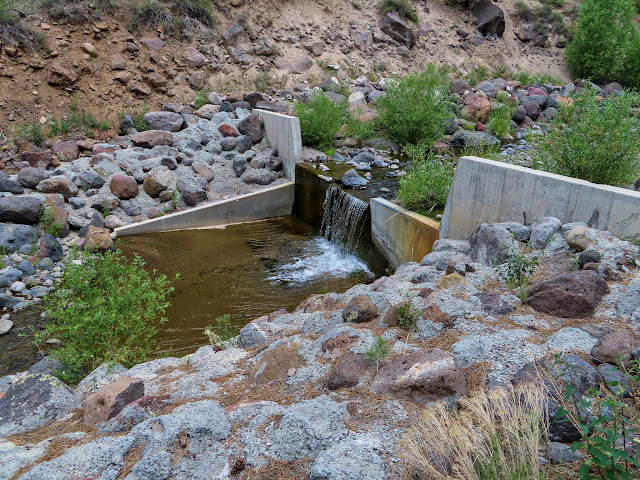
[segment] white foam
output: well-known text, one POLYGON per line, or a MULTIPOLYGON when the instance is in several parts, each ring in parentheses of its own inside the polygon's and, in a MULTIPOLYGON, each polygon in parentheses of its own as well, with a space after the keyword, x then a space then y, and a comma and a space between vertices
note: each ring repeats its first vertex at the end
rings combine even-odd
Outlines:
POLYGON ((295 258, 293 262, 278 267, 275 273, 267 279, 275 282, 303 284, 326 277, 343 278, 357 272, 364 272, 369 275, 374 276, 365 263, 354 254, 344 253, 339 246, 330 242, 322 237, 310 241, 305 249, 305 255, 300 258, 295 258))

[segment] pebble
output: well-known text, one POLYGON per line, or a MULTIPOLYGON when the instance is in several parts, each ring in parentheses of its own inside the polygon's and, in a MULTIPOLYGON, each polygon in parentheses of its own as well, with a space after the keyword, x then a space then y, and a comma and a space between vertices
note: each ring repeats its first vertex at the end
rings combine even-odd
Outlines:
POLYGON ((0 335, 3 335, 9 332, 12 328, 14 324, 12 321, 4 318, 3 318, 1 319, 0 320, 0 335))

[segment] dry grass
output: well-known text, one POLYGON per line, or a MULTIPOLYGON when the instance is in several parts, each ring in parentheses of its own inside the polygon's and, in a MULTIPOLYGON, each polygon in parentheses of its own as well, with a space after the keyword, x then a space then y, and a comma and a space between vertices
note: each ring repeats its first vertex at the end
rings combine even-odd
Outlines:
POLYGON ((79 410, 74 413, 70 419, 60 422, 51 422, 46 424, 35 430, 23 433, 7 436, 8 440, 20 446, 39 443, 49 438, 75 432, 85 432, 89 434, 93 434, 98 430, 94 427, 89 427, 82 424, 83 410, 79 410))
POLYGON ((470 394, 485 392, 484 391, 487 384, 488 376, 492 366, 491 362, 484 361, 486 362, 479 362, 474 364, 470 367, 464 369, 464 374, 467 381, 468 389, 470 394))
POLYGON ((415 425, 406 433, 402 446, 408 471, 416 478, 439 480, 538 480, 542 478, 538 469, 539 445, 546 439, 545 392, 531 383, 506 390, 498 389, 487 395, 480 393, 461 399, 459 410, 450 410, 442 402, 426 409, 415 425))
POLYGON ((246 480, 304 480, 308 479, 308 471, 311 459, 304 459, 293 461, 281 461, 270 458, 267 464, 260 468, 256 469, 247 468, 237 477, 246 480))
POLYGON ((133 468, 142 457, 144 452, 144 445, 138 445, 127 452, 124 458, 123 465, 115 480, 121 480, 127 477, 131 472, 133 468))

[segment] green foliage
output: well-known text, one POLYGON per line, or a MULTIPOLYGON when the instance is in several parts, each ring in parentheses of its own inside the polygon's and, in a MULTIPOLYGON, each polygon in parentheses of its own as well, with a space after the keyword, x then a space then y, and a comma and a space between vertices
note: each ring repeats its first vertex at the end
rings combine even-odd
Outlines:
POLYGON ((595 81, 617 81, 629 87, 640 87, 640 33, 635 22, 636 12, 633 0, 585 0, 582 4, 578 17, 578 25, 573 36, 573 40, 568 46, 566 52, 569 66, 576 75, 589 78, 595 81))
POLYGON ((260 72, 256 77, 255 81, 255 85, 257 90, 263 92, 269 89, 271 85, 273 80, 268 72, 260 72))
POLYGON ((377 336, 369 350, 366 353, 367 357, 370 361, 376 365, 376 371, 378 371, 381 361, 385 359, 389 356, 390 352, 390 347, 389 342, 382 337, 381 336, 377 336))
POLYGON ((506 135, 511 133, 512 129, 512 118, 515 108, 511 107, 504 102, 500 107, 494 109, 490 112, 487 123, 497 138, 502 138, 506 135))
POLYGON ((72 132, 81 133, 88 137, 92 138, 94 130, 108 131, 110 128, 110 122, 106 119, 99 119, 89 112, 78 107, 76 99, 71 106, 68 114, 60 118, 51 118, 48 123, 47 137, 55 137, 60 135, 65 136, 72 132))
POLYGON ((377 130, 375 120, 363 121, 350 114, 347 119, 346 123, 346 127, 344 132, 346 136, 355 138, 362 142, 377 137, 377 130))
MULTIPOLYGON (((138 132, 149 130, 149 126, 144 119, 145 114, 149 112, 150 109, 148 104, 146 102, 127 113, 134 122, 135 127, 138 132)), ((121 121, 125 113, 121 111, 120 116, 121 121)))
POLYGON ((386 95, 379 98, 375 103, 381 120, 391 138, 403 144, 417 144, 423 141, 431 144, 444 134, 445 127, 444 120, 452 116, 452 106, 448 98, 449 92, 447 70, 430 63, 423 73, 414 72, 395 82, 391 82, 386 91, 386 95))
POLYGON ((388 13, 392 12, 396 12, 400 17, 417 24, 419 19, 415 9, 409 0, 381 0, 378 5, 378 12, 381 17, 388 13))
POLYGON ((196 92, 194 103, 195 108, 198 109, 202 108, 204 105, 208 104, 208 98, 209 92, 205 89, 200 89, 200 90, 196 92))
POLYGON ((400 178, 400 187, 397 192, 397 196, 405 207, 412 210, 425 209, 430 211, 437 207, 445 206, 455 171, 453 164, 446 160, 435 158, 432 152, 425 156, 425 149, 418 146, 407 151, 413 160, 406 174, 400 178))
POLYGON ((475 65, 466 76, 467 81, 472 85, 475 85, 481 82, 490 78, 491 76, 489 70, 486 66, 475 65))
POLYGON ((43 209, 40 215, 40 222, 42 223, 42 227, 45 233, 53 235, 55 237, 59 237, 63 230, 64 225, 61 221, 55 220, 54 216, 53 209, 48 207, 43 209))
POLYGON ((127 29, 132 32, 137 32, 146 29, 151 29, 160 26, 167 32, 174 30, 174 22, 170 11, 155 0, 146 0, 141 2, 136 0, 129 2, 129 20, 127 24, 127 29))
POLYGON ((65 371, 60 374, 64 381, 77 380, 85 371, 93 369, 102 363, 130 366, 144 361, 155 349, 154 337, 157 326, 167 320, 162 317, 170 303, 168 298, 173 289, 165 275, 150 275, 144 268, 144 261, 138 255, 129 261, 117 248, 103 254, 75 251, 67 264, 61 284, 45 303, 48 320, 43 331, 36 333, 36 343, 53 336, 62 342, 52 352, 65 366, 65 371))
POLYGON ((554 122, 554 127, 537 146, 534 155, 534 166, 550 172, 586 180, 596 183, 615 185, 628 185, 638 179, 640 154, 640 138, 637 134, 640 120, 632 114, 632 109, 638 101, 636 96, 627 92, 620 96, 601 101, 597 96, 595 91, 587 91, 584 95, 573 96, 572 103, 560 107, 560 113, 554 122))
POLYGON ((330 148, 336 136, 346 117, 346 104, 337 104, 325 96, 324 92, 320 91, 313 94, 313 95, 307 104, 300 102, 295 105, 295 111, 300 120, 300 124, 303 140, 308 144, 320 149, 330 148))
POLYGON ((28 123, 30 124, 23 125, 16 128, 16 135, 21 137, 39 147, 44 143, 44 137, 41 125, 38 123, 28 123))
POLYGON ((229 313, 218 317, 214 321, 214 325, 210 325, 205 328, 204 332, 212 346, 218 346, 224 349, 231 345, 231 340, 235 338, 239 333, 239 326, 231 325, 229 313))
POLYGON ((0 3, 0 44, 11 46, 19 46, 27 49, 44 50, 47 48, 46 37, 41 33, 33 30, 23 25, 16 13, 16 0, 2 0, 0 3))
MULTIPOLYGON (((573 386, 566 384, 561 385, 564 396, 554 421, 570 422, 578 428, 582 435, 581 440, 573 443, 571 447, 573 451, 580 450, 586 458, 578 473, 580 480, 610 479, 615 480, 630 480, 640 477, 640 454, 634 439, 640 431, 640 392, 638 388, 640 380, 640 362, 636 359, 628 370, 621 366, 621 382, 607 382, 607 392, 591 389, 584 397, 580 397, 573 386), (579 412, 590 412, 589 418, 579 412)), ((556 363, 566 368, 572 367, 557 357, 556 363)))
POLYGON ((76 24, 81 24, 91 20, 101 14, 101 13, 114 10, 115 4, 113 0, 40 0, 41 5, 49 17, 58 22, 76 24))
POLYGON ((528 288, 530 284, 530 278, 539 266, 538 257, 534 256, 528 256, 513 252, 515 253, 510 254, 506 262, 497 266, 497 268, 504 279, 508 288, 512 289, 518 286, 520 295, 520 299, 525 303, 528 298, 528 288))
POLYGON ((421 316, 421 311, 412 304, 411 299, 408 293, 405 297, 405 301, 400 304, 396 309, 396 315, 398 319, 399 325, 409 331, 413 331, 416 327, 417 323, 421 316))

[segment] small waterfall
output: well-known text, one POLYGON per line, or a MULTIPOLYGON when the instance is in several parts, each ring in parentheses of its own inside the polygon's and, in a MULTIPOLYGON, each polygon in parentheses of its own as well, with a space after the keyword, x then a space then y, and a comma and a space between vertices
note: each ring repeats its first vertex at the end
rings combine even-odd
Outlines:
POLYGON ((368 208, 368 204, 361 200, 344 192, 338 188, 334 187, 330 187, 326 192, 325 199, 323 203, 323 214, 321 232, 327 240, 339 246, 345 252, 353 252, 358 246, 359 241, 366 224, 366 215, 368 208))

